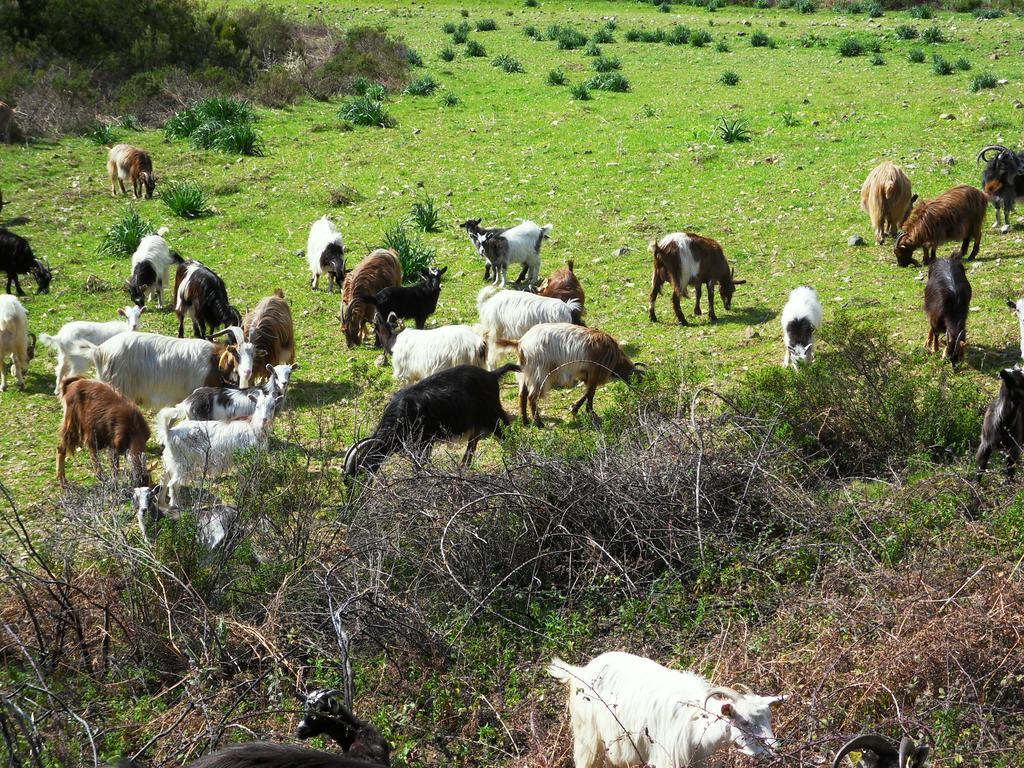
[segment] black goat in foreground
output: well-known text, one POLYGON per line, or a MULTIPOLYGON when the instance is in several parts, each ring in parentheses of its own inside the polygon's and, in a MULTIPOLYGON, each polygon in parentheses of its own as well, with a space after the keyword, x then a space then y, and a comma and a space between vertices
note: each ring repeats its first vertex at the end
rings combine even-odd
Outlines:
POLYGON ((416 329, 424 329, 427 318, 435 312, 441 288, 441 278, 447 270, 447 266, 439 270, 433 267, 423 270, 423 279, 419 284, 409 287, 390 287, 382 289, 374 296, 360 296, 361 300, 375 307, 380 315, 386 318, 393 312, 400 319, 415 319, 416 329))
POLYGON ((860 757, 854 768, 924 768, 927 764, 930 748, 924 745, 918 747, 910 737, 904 736, 898 746, 881 736, 872 734, 866 734, 855 737, 842 747, 833 759, 832 768, 838 768, 843 758, 851 752, 860 752, 860 757))
POLYGON ((35 257, 31 247, 27 240, 5 228, 0 227, 0 272, 5 272, 7 276, 6 292, 10 294, 12 282, 18 296, 25 295, 19 281, 19 274, 31 274, 36 280, 39 293, 48 293, 50 283, 52 279, 52 272, 46 263, 35 257))
POLYGON ((1020 457, 1022 445, 1024 442, 1024 373, 1019 367, 1000 370, 1001 387, 997 398, 987 408, 982 429, 981 442, 976 455, 979 475, 986 470, 993 450, 1002 448, 1006 453, 1006 473, 1012 479, 1015 473, 1016 464, 1020 457))

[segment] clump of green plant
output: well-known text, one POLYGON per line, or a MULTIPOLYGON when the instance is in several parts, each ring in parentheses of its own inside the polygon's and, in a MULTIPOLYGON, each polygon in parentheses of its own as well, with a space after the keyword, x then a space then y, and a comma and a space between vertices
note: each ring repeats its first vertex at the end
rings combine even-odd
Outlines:
POLYGON ((732 120, 722 117, 715 127, 715 131, 719 138, 726 143, 750 142, 753 136, 745 120, 737 118, 732 120))
POLYGON ((479 58, 486 57, 487 53, 485 48, 482 44, 475 40, 468 40, 465 47, 465 52, 468 57, 479 58))
POLYGON ((885 65, 886 62, 884 58, 881 53, 875 53, 870 60, 870 63, 874 66, 880 66, 885 65))
POLYGON ((763 31, 758 30, 751 35, 750 40, 752 47, 765 47, 769 48, 774 47, 772 39, 763 31))
POLYGON ((691 34, 690 28, 684 25, 673 25, 665 35, 665 42, 670 45, 684 45, 689 42, 691 34))
POLYGON ((416 51, 410 48, 407 52, 407 60, 410 66, 421 68, 425 65, 422 56, 416 51))
POLYGON ((549 85, 556 86, 564 85, 567 81, 567 75, 560 69, 555 69, 548 72, 546 80, 549 85))
POLYGON ((848 15, 858 15, 865 12, 865 9, 862 3, 855 0, 846 4, 843 9, 848 15))
POLYGON ((339 118, 361 126, 374 126, 385 128, 395 127, 396 122, 387 109, 383 97, 377 98, 378 92, 368 90, 365 94, 348 97, 342 104, 339 110, 339 118))
POLYGON ((123 114, 118 120, 118 125, 123 129, 135 131, 141 130, 141 124, 137 116, 133 114, 123 114))
POLYGON ((100 146, 109 146, 117 143, 117 138, 111 125, 97 122, 85 131, 83 135, 93 143, 100 146))
POLYGON ((628 92, 630 88, 629 80, 619 72, 598 73, 588 81, 587 86, 592 89, 614 92, 628 92))
POLYGON ((468 18, 470 12, 466 9, 461 9, 460 11, 460 15, 464 18, 468 18))
POLYGON ((420 236, 410 231, 410 222, 403 220, 395 223, 385 229, 380 247, 394 250, 398 255, 402 269, 403 279, 406 284, 418 282, 424 270, 433 265, 436 255, 436 250, 426 245, 420 236))
POLYGON ((263 141, 254 126, 255 116, 249 102, 225 98, 211 98, 203 100, 188 108, 175 113, 165 124, 164 132, 168 139, 188 139, 192 146, 202 149, 213 149, 224 152, 245 155, 263 155, 263 141))
POLYGON ((160 197, 163 203, 170 209, 173 214, 182 218, 191 219, 200 218, 212 214, 212 210, 207 202, 202 188, 196 183, 189 181, 172 181, 163 185, 160 197))
POLYGON ((570 94, 572 99, 582 101, 590 100, 592 98, 587 83, 578 83, 570 86, 570 94))
POLYGON ((794 127, 800 124, 799 118, 797 116, 791 109, 787 108, 782 111, 780 115, 782 122, 785 127, 794 127))
POLYGON ((802 14, 810 14, 816 12, 818 7, 815 0, 797 0, 794 6, 795 10, 802 14))
POLYGON ((405 94, 413 96, 428 96, 433 95, 439 86, 438 82, 428 73, 409 83, 405 90, 405 94))
POLYGON ((443 32, 446 34, 453 34, 456 32, 457 26, 454 22, 445 22, 442 27, 443 32))
POLYGON ((251 123, 226 123, 206 122, 199 126, 190 138, 190 144, 196 148, 205 149, 211 149, 230 154, 250 156, 260 156, 264 154, 264 145, 261 137, 255 128, 251 123))
POLYGON ((485 18, 477 21, 476 26, 476 30, 479 32, 494 31, 498 29, 498 26, 495 20, 491 18, 485 18))
POLYGON ((722 84, 729 86, 733 86, 737 85, 740 79, 739 75, 733 71, 726 71, 721 75, 719 79, 722 84))
POLYGON ((540 40, 542 36, 540 32, 536 27, 532 25, 528 25, 523 29, 524 35, 532 39, 536 40, 540 40))
POLYGON ((692 47, 703 47, 712 41, 712 36, 707 30, 699 29, 692 32, 690 36, 689 42, 692 47))
POLYGON ((915 19, 928 20, 933 18, 934 14, 930 6, 923 4, 912 6, 909 11, 909 15, 915 19))
POLYGON ((986 89, 992 89, 997 87, 998 81, 995 75, 990 73, 983 73, 975 76, 969 87, 971 92, 977 92, 986 89))
POLYGON ((925 29, 922 35, 922 39, 926 42, 934 44, 944 43, 946 40, 944 33, 938 26, 932 26, 925 29))
POLYGON ((841 41, 838 50, 841 57, 856 57, 864 54, 864 46, 857 38, 849 37, 841 41))
POLYGON ((974 17, 981 19, 995 19, 1003 17, 1005 13, 1001 8, 978 8, 973 11, 974 17))
POLYGON ((710 13, 715 12, 724 6, 723 0, 708 0, 706 7, 706 10, 710 13))
POLYGON ((587 44, 587 36, 572 27, 559 27, 556 39, 557 48, 561 50, 571 50, 580 48, 587 44))
POLYGON ((461 99, 455 94, 451 92, 447 92, 440 98, 440 103, 444 106, 449 107, 453 107, 457 106, 461 103, 461 99))
POLYGON ((716 43, 715 48, 717 52, 722 53, 726 53, 730 52, 730 47, 725 41, 721 41, 721 40, 716 43))
POLYGON ((621 68, 621 61, 615 57, 609 58, 601 56, 594 60, 592 64, 595 71, 599 73, 603 73, 620 70, 621 68))
POLYGON ((910 62, 915 63, 923 63, 925 60, 925 55, 924 50, 917 48, 910 50, 908 54, 908 58, 910 62))
POLYGON ((416 227, 424 232, 434 232, 438 230, 438 226, 440 219, 441 211, 433 197, 428 195, 421 201, 417 201, 412 205, 411 214, 411 220, 416 227))
POLYGON ((903 40, 909 40, 916 39, 919 35, 917 28, 913 26, 904 24, 896 27, 894 31, 897 38, 903 40))
POLYGON ((866 12, 868 17, 873 19, 876 18, 880 18, 884 16, 884 7, 881 2, 875 1, 869 3, 866 7, 866 12))
POLYGON ((143 237, 156 233, 156 228, 148 221, 142 218, 134 206, 130 206, 108 230, 103 236, 98 249, 98 253, 103 256, 114 257, 128 257, 134 253, 143 237))
POLYGON ((538 0, 524 0, 524 6, 528 8, 534 8, 538 6, 538 0))
POLYGON ((451 45, 447 45, 439 52, 439 57, 442 61, 447 62, 452 62, 456 57, 456 51, 451 45))
POLYGON ((932 56, 932 70, 934 74, 944 76, 952 74, 954 70, 953 64, 937 53, 932 56))
POLYGON ((593 44, 609 44, 614 43, 613 31, 606 26, 598 29, 592 34, 590 39, 593 44))
POLYGON ((468 31, 458 27, 452 35, 452 43, 459 45, 467 43, 468 39, 468 31))
POLYGON ((645 30, 638 28, 630 28, 625 33, 625 38, 627 42, 641 42, 645 30))
POLYGON ((968 71, 973 67, 970 61, 964 57, 959 57, 954 63, 955 69, 962 71, 968 71))
POLYGON ((668 2, 663 2, 658 5, 658 10, 663 13, 667 13, 671 12, 671 4, 668 2))
POLYGON ((359 191, 352 187, 344 184, 339 184, 338 186, 329 188, 329 201, 331 206, 336 207, 343 207, 351 205, 364 199, 364 197, 359 191))
POLYGON ((499 68, 508 73, 522 73, 525 71, 522 65, 518 60, 507 54, 500 54, 492 60, 492 66, 499 68))

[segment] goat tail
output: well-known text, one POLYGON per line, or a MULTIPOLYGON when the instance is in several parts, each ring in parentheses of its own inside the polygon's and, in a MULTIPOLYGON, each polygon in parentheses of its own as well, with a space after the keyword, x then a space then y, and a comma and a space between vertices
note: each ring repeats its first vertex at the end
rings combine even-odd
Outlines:
POLYGON ((187 417, 186 410, 179 405, 162 408, 157 415, 155 425, 158 444, 167 446, 168 442, 168 433, 176 420, 187 417))
POLYGON ((478 309, 484 305, 488 301, 501 290, 498 286, 491 285, 490 286, 486 286, 479 291, 477 295, 477 305, 478 309))
POLYGON ((566 263, 569 273, 574 275, 574 261, 571 257, 566 263))
POLYGON ((550 238, 549 237, 554 225, 550 224, 550 223, 540 228, 541 230, 541 238, 544 239, 550 238))
POLYGON ((496 338, 494 342, 495 347, 500 349, 509 348, 518 350, 520 341, 500 338, 496 338))
POLYGON ((577 681, 582 680, 583 672, 581 668, 569 664, 556 656, 546 668, 547 674, 564 684, 569 684, 575 680, 577 681))
POLYGON ((39 334, 39 341, 45 345, 59 351, 63 346, 59 338, 43 333, 39 334))
POLYGON ((184 258, 176 251, 170 248, 169 252, 173 262, 179 264, 184 263, 184 258))
POLYGON ((493 371, 496 379, 499 380, 505 375, 510 372, 519 372, 522 370, 520 365, 515 363, 509 363, 493 371))
POLYGON ((168 226, 162 226, 158 229, 156 234, 161 237, 163 237, 170 231, 168 226))

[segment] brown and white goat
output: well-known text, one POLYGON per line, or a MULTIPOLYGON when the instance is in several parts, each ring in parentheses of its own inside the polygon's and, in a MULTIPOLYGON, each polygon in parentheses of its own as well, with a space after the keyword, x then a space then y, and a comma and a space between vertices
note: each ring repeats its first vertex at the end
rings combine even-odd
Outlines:
POLYGON ((933 199, 919 202, 906 220, 904 231, 897 235, 894 246, 894 254, 899 266, 921 266, 912 257, 914 250, 921 247, 924 253, 923 262, 927 265, 935 260, 938 246, 950 241, 962 241, 960 256, 965 257, 971 239, 974 243, 969 259, 975 258, 980 247, 981 235, 988 206, 989 198, 983 191, 968 185, 959 185, 933 199))
POLYGON ((108 384, 82 377, 65 379, 60 388, 64 406, 64 415, 59 434, 60 442, 57 451, 57 478, 62 485, 66 483, 65 470, 66 455, 84 446, 90 453, 97 476, 101 476, 102 472, 98 454, 100 450, 109 450, 115 479, 118 472, 120 455, 128 454, 133 473, 133 487, 148 482, 144 462, 144 453, 150 434, 150 430, 140 410, 134 403, 108 384))
POLYGON ((875 234, 876 244, 882 244, 887 234, 896 238, 899 229, 909 214, 916 196, 912 196, 910 179, 903 170, 891 162, 885 160, 871 171, 861 189, 861 207, 870 217, 875 234))
POLYGON ((361 298, 375 295, 385 288, 402 286, 402 269, 397 253, 390 249, 376 249, 361 261, 345 278, 341 306, 341 318, 347 346, 351 347, 359 345, 364 338, 366 325, 373 323, 376 312, 375 306, 361 298))
POLYGON ((670 283, 673 289, 672 306, 679 323, 688 325, 680 305, 680 297, 688 297, 687 286, 694 285, 697 291, 694 313, 698 315, 702 314, 700 304, 702 287, 707 286, 709 309, 708 314, 711 322, 718 321, 714 310, 713 289, 717 282, 722 302, 726 309, 730 309, 735 287, 747 281, 735 280, 734 271, 730 269, 720 244, 713 240, 690 232, 679 232, 664 236, 659 240, 651 240, 649 245, 654 258, 654 265, 649 306, 649 320, 656 323, 655 302, 665 282, 670 283))
POLYGON ((937 352, 940 348, 940 336, 945 335, 945 347, 944 354, 955 366, 962 358, 967 336, 967 320, 972 290, 959 254, 954 254, 953 258, 939 259, 931 264, 925 289, 925 310, 929 320, 929 333, 926 345, 930 350, 937 352))
POLYGON ((574 299, 579 302, 582 315, 585 310, 585 296, 583 287, 574 272, 574 262, 570 258, 564 266, 555 271, 551 275, 537 291, 539 295, 564 301, 574 299))
POLYGON ((123 194, 127 194, 125 180, 132 184, 133 196, 137 200, 144 192, 146 200, 152 198, 156 183, 151 157, 146 151, 128 144, 117 144, 110 149, 108 155, 107 168, 111 183, 111 195, 116 198, 118 185, 123 194))
POLYGON ((250 383, 267 378, 267 365, 291 364, 295 363, 295 337, 292 313, 281 289, 276 289, 272 296, 264 298, 245 316, 243 325, 245 337, 255 348, 255 364, 250 383))
POLYGON ((587 411, 594 417, 593 402, 596 389, 609 381, 612 377, 628 381, 642 370, 642 366, 633 363, 616 340, 605 332, 569 323, 544 323, 531 327, 517 343, 507 342, 517 347, 520 367, 520 412, 524 424, 530 424, 526 408, 529 403, 535 425, 543 427, 538 408, 538 401, 551 388, 571 388, 579 381, 586 386, 584 394, 571 408, 574 416, 586 402, 587 411))
POLYGON ((4 144, 20 142, 24 138, 15 118, 15 110, 8 104, 0 100, 0 143, 4 144))

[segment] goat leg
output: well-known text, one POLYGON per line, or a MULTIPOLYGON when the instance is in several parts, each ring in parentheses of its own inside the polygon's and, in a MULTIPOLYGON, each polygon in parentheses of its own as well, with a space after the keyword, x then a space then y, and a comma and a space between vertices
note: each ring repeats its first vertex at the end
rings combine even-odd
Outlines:
MULTIPOLYGON (((970 255, 967 260, 974 260, 979 252, 980 246, 981 236, 980 231, 974 235, 974 244, 970 255)), ((964 246, 964 250, 966 253, 966 247, 967 241, 965 241, 964 246)))
POLYGON ((467 442, 467 447, 461 462, 463 467, 467 468, 471 467, 472 463, 480 436, 478 435, 467 442))
POLYGON ((529 400, 535 425, 539 428, 543 428, 544 424, 539 414, 539 399, 541 392, 538 390, 530 394, 529 400))
POLYGON ((528 272, 528 266, 526 262, 523 262, 521 271, 516 283, 522 283, 526 277, 528 272))
POLYGON ((680 301, 680 295, 673 291, 672 304, 675 315, 680 324, 686 326, 688 323, 681 308, 680 301))
MULTIPOLYGON (((25 293, 20 285, 18 274, 16 272, 12 274, 13 278, 13 282, 18 296, 24 296, 25 293)), ((8 294, 10 291, 10 283, 11 281, 9 277, 7 290, 8 294)))
POLYGON ((57 479, 62 487, 66 485, 65 465, 66 455, 66 447, 63 441, 57 448, 57 458, 56 465, 57 479))
MULTIPOLYGON (((694 315, 700 316, 702 312, 700 304, 701 300, 703 284, 699 282, 696 285, 696 297, 694 309, 694 315)), ((709 287, 709 295, 712 293, 709 287)))
POLYGON ((655 310, 655 303, 657 298, 660 293, 664 281, 660 277, 657 271, 656 271, 653 278, 651 291, 649 299, 649 319, 652 323, 657 321, 655 310))
MULTIPOLYGON (((707 284, 707 289, 709 309, 708 314, 709 319, 711 323, 717 322, 717 317, 714 308, 714 290, 713 292, 714 284, 710 280, 707 284)), ((698 284, 698 293, 700 289, 698 284)))
POLYGON ((520 394, 519 399, 520 403, 520 413, 522 421, 525 427, 529 425, 529 419, 527 409, 529 394, 527 386, 525 382, 523 382, 520 388, 520 394))

